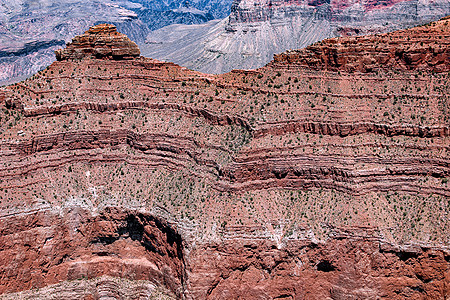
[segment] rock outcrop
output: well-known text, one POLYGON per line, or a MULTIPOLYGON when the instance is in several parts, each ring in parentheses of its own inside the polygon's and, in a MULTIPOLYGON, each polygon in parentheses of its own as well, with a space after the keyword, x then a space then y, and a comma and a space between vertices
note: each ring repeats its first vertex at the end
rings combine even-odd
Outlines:
POLYGON ((96 0, 87 2, 79 0, 64 0, 28 3, 28 1, 4 0, 0 9, 0 85, 21 81, 46 67, 55 60, 54 51, 61 48, 75 36, 81 34, 88 28, 94 25, 107 22, 116 25, 120 32, 124 33, 137 43, 144 43, 148 30, 146 24, 139 20, 137 14, 130 9, 135 4, 129 1, 121 1, 120 7, 115 1, 102 1, 96 0))
POLYGON ((141 280, 128 280, 124 278, 120 278, 108 276, 104 276, 91 279, 87 279, 84 275, 76 280, 66 281, 62 283, 51 285, 44 288, 31 290, 5 295, 1 298, 6 300, 25 299, 86 299, 90 300, 95 299, 109 298, 118 299, 146 299, 169 300, 178 299, 167 291, 149 281, 141 280))
POLYGON ((104 59, 132 59, 140 56, 140 51, 137 45, 126 36, 118 32, 115 26, 110 24, 100 24, 91 28, 82 35, 75 37, 69 45, 68 43, 66 48, 55 51, 56 57, 58 61, 67 60, 73 60, 89 58, 104 59))
POLYGON ((0 288, 4 299, 57 297, 93 299, 104 297, 115 297, 149 299, 281 299, 286 298, 323 299, 328 297, 337 298, 377 298, 400 299, 421 298, 440 299, 448 295, 448 253, 432 248, 411 247, 397 248, 392 245, 372 238, 373 228, 348 228, 346 232, 335 231, 336 236, 321 244, 304 238, 287 238, 281 247, 276 241, 255 235, 261 228, 242 227, 222 229, 223 241, 219 242, 211 241, 194 246, 189 252, 184 250, 179 236, 166 222, 138 212, 109 209, 94 217, 82 209, 66 210, 62 216, 42 208, 38 213, 30 211, 3 217, 0 229, 2 236, 0 251, 3 260, 9 258, 9 263, 2 263, 0 271, 3 275, 0 288), (253 236, 241 237, 242 232, 253 232, 253 236), (13 293, 18 290, 26 291, 13 293))
MULTIPOLYGON (((425 26, 385 35, 330 40, 299 51, 285 53, 266 66, 256 70, 237 70, 221 75, 204 74, 169 63, 137 56, 119 60, 94 56, 95 49, 69 52, 86 56, 59 60, 29 79, 0 90, 0 293, 5 299, 30 298, 58 295, 62 298, 137 297, 163 299, 307 299, 416 298, 445 299, 449 297, 450 259, 449 221, 450 177, 450 146, 449 63, 448 56, 450 24, 446 19, 425 26), (390 59, 372 62, 371 68, 359 68, 359 56, 377 57, 376 48, 390 59), (337 60, 328 63, 326 52, 336 48, 337 60), (355 49, 355 41, 364 41, 367 51, 355 49), (391 56, 396 47, 402 49, 402 56, 391 56), (404 60, 408 55, 419 59, 404 60)), ((88 39, 91 46, 99 43, 88 39)))
POLYGON ((131 280, 147 280, 157 286, 165 287, 168 295, 181 298, 184 265, 181 238, 166 221, 140 213, 107 209, 99 215, 94 216, 80 208, 74 208, 63 212, 62 216, 47 208, 43 207, 40 211, 2 216, 1 227, 2 245, 0 251, 3 255, 2 261, 8 260, 8 263, 3 263, 1 272, 4 276, 0 288, 0 293, 31 289, 58 283, 58 282, 85 278, 90 279, 106 275, 114 277, 122 277, 131 280), (14 241, 14 236, 21 236, 22 242, 14 241), (14 265, 21 265, 21 268, 10 268, 14 265), (25 265, 29 270, 24 270, 25 265))
POLYGON ((119 30, 139 45, 144 45, 149 32, 171 24, 193 24, 202 23, 212 19, 224 18, 229 15, 232 0, 208 0, 196 1, 176 0, 172 1, 150 0, 95 0, 91 1, 77 0, 54 0, 37 2, 10 0, 3 0, 0 9, 0 86, 21 81, 43 69, 55 60, 54 51, 60 49, 75 36, 81 34, 91 26, 102 23, 110 23, 115 25, 119 30))

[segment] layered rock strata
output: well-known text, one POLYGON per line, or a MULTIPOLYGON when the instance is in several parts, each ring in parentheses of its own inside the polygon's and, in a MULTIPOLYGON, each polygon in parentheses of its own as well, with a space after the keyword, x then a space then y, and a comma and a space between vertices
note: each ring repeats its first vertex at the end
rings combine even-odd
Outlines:
POLYGON ((99 59, 103 58, 120 59, 131 59, 140 56, 140 51, 136 43, 132 42, 128 37, 123 34, 119 33, 114 25, 106 24, 100 24, 91 28, 82 35, 75 37, 69 45, 68 43, 66 48, 55 51, 57 60, 70 60, 90 58, 94 58, 99 59))
POLYGON ((44 288, 25 291, 6 295, 0 298, 9 300, 22 299, 54 299, 58 298, 67 299, 101 299, 105 298, 122 299, 143 299, 172 300, 176 298, 167 293, 167 291, 161 289, 151 282, 143 280, 130 280, 108 276, 96 277, 98 278, 88 279, 83 277, 67 282, 51 285, 44 288))
POLYGON ((70 0, 27 1, 3 0, 0 10, 0 86, 18 82, 36 73, 55 61, 54 51, 61 48, 75 36, 81 34, 90 26, 107 22, 118 26, 119 31, 126 34, 131 39, 140 45, 145 45, 146 37, 150 31, 172 24, 192 24, 203 23, 209 20, 223 18, 229 15, 232 0, 196 0, 192 1, 180 0, 171 1, 151 0, 94 0, 90 1, 70 0))
MULTIPOLYGON (((356 51, 354 39, 330 40, 307 49, 283 54, 264 68, 248 71, 237 70, 223 75, 209 75, 141 56, 124 60, 94 58, 89 50, 84 58, 59 60, 27 80, 0 91, 0 240, 0 291, 4 298, 41 297, 47 293, 96 297, 103 293, 134 297, 126 287, 141 289, 143 298, 228 299, 319 299, 330 298, 445 299, 450 295, 449 184, 449 60, 433 60, 435 51, 440 56, 448 54, 450 25, 445 19, 420 28, 361 39, 367 46, 367 52, 356 51), (387 61, 374 59, 370 68, 350 68, 358 65, 358 56, 375 56, 374 44, 392 54, 396 45, 402 45, 403 57, 420 53, 420 59, 387 61), (326 49, 338 49, 340 66, 327 62, 326 49), (315 64, 307 64, 306 54, 315 64)), ((132 57, 133 48, 122 47, 124 57, 132 57)))
MULTIPOLYGON (((318 69, 352 72, 356 71, 367 72, 389 68, 397 70, 414 70, 419 71, 424 70, 438 72, 446 72, 450 71, 449 67, 450 53, 449 47, 450 37, 447 32, 440 27, 430 24, 407 30, 399 31, 389 34, 382 34, 373 38, 372 36, 354 37, 328 39, 300 50, 289 51, 275 56, 274 62, 286 63, 289 67, 293 64, 318 69)), ((445 18, 442 22, 450 23, 450 18, 445 18)))

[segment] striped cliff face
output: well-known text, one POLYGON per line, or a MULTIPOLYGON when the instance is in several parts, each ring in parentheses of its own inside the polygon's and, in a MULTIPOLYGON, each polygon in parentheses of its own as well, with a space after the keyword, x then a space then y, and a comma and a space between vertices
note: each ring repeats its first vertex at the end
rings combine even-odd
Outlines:
POLYGON ((1 299, 54 298, 98 299, 102 297, 158 299, 381 299, 446 299, 450 294, 448 283, 450 259, 449 244, 450 167, 449 162, 450 126, 449 46, 450 22, 448 18, 428 25, 388 34, 330 39, 301 50, 283 53, 263 68, 212 75, 186 69, 175 64, 137 56, 136 48, 109 26, 103 30, 120 38, 114 49, 129 59, 99 58, 91 53, 105 53, 105 35, 94 36, 99 28, 88 31, 88 37, 68 46, 76 56, 68 56, 27 80, 0 90, 0 288, 1 299))
POLYGON ((140 51, 138 46, 123 34, 117 32, 116 26, 109 24, 101 24, 94 26, 83 34, 74 38, 71 43, 68 44, 66 48, 55 51, 56 57, 58 61, 67 60, 77 60, 90 58, 93 59, 132 59, 140 56, 140 51))

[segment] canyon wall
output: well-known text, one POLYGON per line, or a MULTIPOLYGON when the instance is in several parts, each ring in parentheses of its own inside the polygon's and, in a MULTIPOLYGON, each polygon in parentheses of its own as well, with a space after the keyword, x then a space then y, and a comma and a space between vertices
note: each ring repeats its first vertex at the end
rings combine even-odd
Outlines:
MULTIPOLYGON (((374 39, 370 36, 362 37, 352 37, 337 39, 329 39, 300 50, 289 51, 275 56, 274 62, 302 65, 309 68, 351 72, 357 71, 366 72, 389 68, 397 70, 413 70, 417 71, 426 70, 436 72, 449 72, 448 62, 450 55, 448 44, 448 36, 438 28, 429 28, 430 24, 408 30, 398 31, 391 34, 383 34, 374 39), (411 41, 414 36, 421 39, 411 41), (433 34, 427 36, 431 30, 433 34)), ((450 18, 444 18, 443 21, 449 23, 450 18)))
POLYGON ((55 209, 42 206, 36 211, 26 211, 2 217, 2 261, 14 260, 2 264, 2 283, 1 287, 2 299, 62 297, 69 299, 98 299, 104 297, 132 299, 226 299, 235 298, 258 299, 322 299, 328 297, 333 299, 368 298, 404 299, 417 298, 441 299, 449 294, 448 279, 449 253, 438 249, 418 246, 398 247, 375 238, 376 229, 367 227, 353 227, 343 231, 333 227, 333 235, 325 243, 315 242, 301 235, 308 232, 297 227, 294 235, 279 242, 257 234, 262 232, 260 227, 238 226, 221 231, 221 241, 204 242, 195 246, 188 246, 166 221, 137 212, 108 208, 95 216, 80 208, 73 207, 55 215, 55 209))
POLYGON ((449 19, 444 19, 422 27, 387 34, 326 40, 307 48, 278 55, 268 66, 254 70, 237 70, 221 75, 204 74, 170 63, 137 56, 136 47, 109 25, 93 27, 59 53, 61 59, 28 79, 0 90, 0 297, 5 299, 57 297, 95 299, 103 297, 158 299, 357 299, 366 298, 403 299, 447 299, 450 294, 449 202, 450 196, 449 125, 449 19), (104 50, 105 41, 120 41, 120 56, 104 50))
POLYGON ((7 0, 0 10, 0 86, 20 81, 41 70, 54 61, 53 51, 61 48, 75 36, 81 34, 87 27, 107 22, 113 24, 140 46, 144 56, 169 61, 204 72, 222 73, 239 68, 247 69, 260 67, 271 61, 274 55, 290 49, 298 49, 329 37, 387 32, 433 21, 450 14, 450 5, 447 0, 425 1, 421 0, 395 1, 236 1, 197 0, 193 1, 159 1, 135 0, 121 1, 115 0, 86 2, 77 0, 51 1, 17 1, 7 0))

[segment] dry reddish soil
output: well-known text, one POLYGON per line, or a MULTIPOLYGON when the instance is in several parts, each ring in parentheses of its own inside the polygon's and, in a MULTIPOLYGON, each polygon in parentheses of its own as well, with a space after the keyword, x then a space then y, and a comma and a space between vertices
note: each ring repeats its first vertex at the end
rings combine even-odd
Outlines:
POLYGON ((389 34, 326 40, 304 49, 277 55, 271 64, 256 70, 237 70, 221 75, 202 74, 168 63, 140 57, 129 40, 105 24, 87 31, 83 38, 76 38, 59 56, 59 60, 27 80, 0 90, 0 292, 4 298, 32 297, 43 298, 50 294, 76 298, 137 297, 130 289, 143 290, 139 297, 153 299, 179 298, 198 299, 447 299, 450 295, 450 212, 449 121, 450 19, 445 19, 424 26, 389 34))

